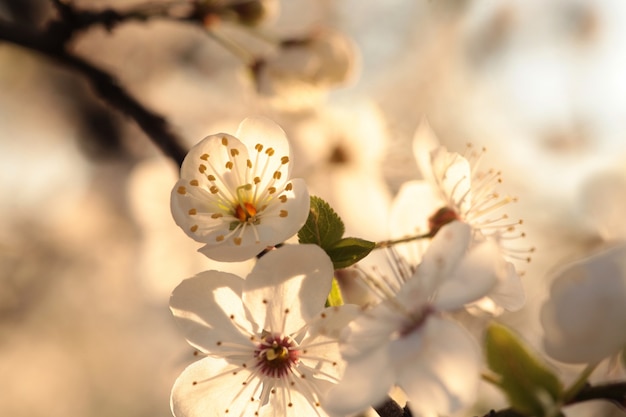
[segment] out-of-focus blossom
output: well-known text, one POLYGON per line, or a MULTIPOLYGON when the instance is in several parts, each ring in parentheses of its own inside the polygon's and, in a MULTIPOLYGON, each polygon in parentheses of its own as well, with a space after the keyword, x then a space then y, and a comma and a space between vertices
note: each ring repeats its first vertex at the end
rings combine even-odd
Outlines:
POLYGON ((230 415, 236 416, 247 415, 296 417, 326 415, 320 407, 320 398, 339 378, 343 368, 338 345, 339 332, 356 313, 354 306, 323 308, 330 289, 333 272, 332 262, 322 250, 314 245, 287 245, 263 255, 245 280, 231 274, 214 271, 205 272, 182 282, 173 292, 170 306, 189 343, 206 356, 185 369, 173 387, 171 401, 172 411, 176 417, 204 417, 230 415))
MULTIPOLYGON (((392 206, 390 224, 392 236, 397 237, 407 236, 412 233, 423 233, 436 234, 443 225, 455 220, 460 220, 471 226, 473 240, 478 242, 487 239, 498 243, 502 254, 514 259, 526 259, 528 250, 521 250, 507 246, 510 240, 525 236, 516 229, 522 221, 512 221, 499 209, 516 200, 512 197, 502 196, 496 191, 496 186, 501 182, 500 173, 494 170, 482 171, 479 166, 482 152, 470 148, 467 157, 446 150, 438 141, 427 122, 423 121, 416 132, 413 144, 414 155, 425 180, 414 180, 403 184, 392 206)), ((512 311, 521 308, 525 301, 524 291, 518 274, 512 264, 507 269, 507 278, 499 284, 488 298, 479 302, 478 306, 489 312, 495 313, 500 312, 502 308, 512 311)), ((417 244, 418 251, 400 247, 397 249, 414 264, 417 264, 426 244, 422 242, 417 244)))
POLYGON ((341 33, 330 29, 322 29, 307 37, 282 41, 275 54, 257 62, 252 69, 258 92, 264 96, 270 97, 275 104, 286 109, 296 109, 313 106, 318 103, 328 90, 345 84, 352 79, 356 69, 357 59, 356 49, 351 40, 341 33))
POLYGON ((403 272, 389 280, 370 278, 374 291, 383 299, 380 303, 351 322, 342 338, 342 354, 347 363, 346 371, 340 383, 330 391, 324 406, 332 415, 347 415, 365 410, 369 405, 382 403, 393 385, 397 385, 405 392, 412 412, 422 416, 447 415, 469 405, 475 399, 481 363, 480 353, 477 343, 465 329, 445 315, 483 297, 502 277, 503 262, 494 243, 487 241, 467 252, 471 239, 471 227, 461 222, 454 222, 443 227, 435 237, 416 272, 408 278, 403 272))
POLYGON ((544 344, 547 354, 560 361, 570 363, 595 363, 603 359, 616 354, 626 346, 626 243, 604 249, 585 258, 566 265, 555 272, 549 298, 541 308, 541 321, 544 331, 544 344))
POLYGON ((245 119, 240 125, 235 136, 223 133, 208 136, 192 148, 184 160, 181 170, 181 178, 174 187, 171 194, 171 209, 175 222, 194 240, 207 244, 199 250, 210 258, 221 261, 239 261, 251 258, 266 248, 282 242, 296 234, 307 218, 309 209, 309 194, 303 179, 289 179, 291 170, 289 145, 284 131, 271 120, 259 117, 245 119))
POLYGON ((606 241, 619 240, 626 241, 626 176, 617 172, 604 172, 590 177, 583 185, 580 194, 580 206, 587 221, 592 229, 602 238, 606 241))

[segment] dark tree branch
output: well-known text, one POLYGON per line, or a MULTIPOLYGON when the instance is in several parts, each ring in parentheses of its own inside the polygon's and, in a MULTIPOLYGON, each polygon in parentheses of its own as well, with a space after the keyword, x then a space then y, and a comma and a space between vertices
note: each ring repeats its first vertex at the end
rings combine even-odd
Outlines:
POLYGON ((406 407, 402 408, 396 401, 389 397, 388 397, 384 403, 372 407, 375 408, 374 409, 380 417, 412 417, 410 410, 406 407))
POLYGON ((187 152, 180 139, 171 129, 164 117, 146 108, 126 91, 112 75, 102 70, 85 60, 67 51, 64 45, 67 39, 57 38, 45 32, 39 32, 14 24, 0 20, 0 39, 31 50, 36 51, 64 66, 81 74, 88 80, 98 95, 106 102, 124 114, 132 118, 147 135, 161 150, 164 154, 172 158, 177 164, 181 164, 187 152))

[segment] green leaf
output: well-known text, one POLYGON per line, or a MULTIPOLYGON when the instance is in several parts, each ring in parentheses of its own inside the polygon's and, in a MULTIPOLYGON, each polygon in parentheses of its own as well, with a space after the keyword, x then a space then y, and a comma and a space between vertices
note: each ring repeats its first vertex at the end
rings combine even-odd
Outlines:
POLYGON ((311 243, 316 244, 326 250, 342 238, 345 231, 345 227, 341 219, 330 206, 327 202, 320 198, 315 196, 310 196, 310 211, 307 220, 298 233, 298 238, 300 243, 311 243))
POLYGON ((335 269, 345 268, 357 262, 369 254, 377 245, 373 242, 362 239, 349 237, 338 240, 330 247, 325 249, 332 261, 335 269))
POLYGON ((331 289, 326 302, 326 307, 332 307, 339 306, 344 304, 340 288, 336 279, 337 278, 333 278, 331 286, 331 289))
POLYGON ((554 405, 562 398, 563 386, 554 373, 527 347, 507 328, 498 324, 493 324, 487 329, 486 338, 486 347, 487 361, 490 369, 499 376, 497 384, 506 394, 512 408, 524 414, 540 417, 552 414, 554 405))

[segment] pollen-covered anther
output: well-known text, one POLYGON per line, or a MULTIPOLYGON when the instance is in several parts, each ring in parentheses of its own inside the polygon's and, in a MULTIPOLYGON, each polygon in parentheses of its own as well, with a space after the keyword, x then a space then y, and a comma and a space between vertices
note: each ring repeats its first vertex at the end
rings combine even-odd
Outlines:
POLYGON ((211 216, 211 218, 216 219, 223 217, 223 214, 221 213, 213 213, 211 216))
POLYGON ((225 137, 222 137, 221 141, 222 145, 227 146, 228 146, 228 141, 227 137, 223 136, 225 137))
POLYGON ((234 148, 232 149, 230 149, 230 153, 232 157, 234 157, 238 155, 239 155, 239 150, 234 148))
POLYGON ((184 186, 179 186, 177 189, 177 193, 182 195, 186 194, 186 187, 184 186))
POLYGON ((237 206, 235 210, 235 215, 242 223, 254 217, 257 213, 257 208, 251 203, 247 202, 237 206))
POLYGON ((190 227, 190 231, 195 233, 198 229, 198 225, 194 225, 190 227))
POLYGON ((269 157, 273 156, 275 152, 273 148, 269 148, 268 149, 267 148, 265 152, 269 157))
POLYGON ((273 175, 273 178, 278 180, 279 179, 281 178, 282 174, 280 171, 275 171, 273 175))
POLYGON ((263 145, 261 144, 256 144, 255 146, 255 150, 258 150, 256 151, 261 152, 263 149, 263 145))
POLYGON ((242 242, 242 238, 239 237, 235 237, 233 240, 234 244, 240 246, 242 242))
POLYGON ((212 194, 215 194, 219 192, 219 190, 217 186, 214 185, 210 187, 209 190, 212 194))
POLYGON ((205 154, 207 153, 203 154, 200 157, 201 160, 207 161, 209 157, 209 154, 205 154))
POLYGON ((216 236, 215 240, 218 242, 220 242, 224 240, 225 238, 225 236, 223 235, 219 235, 217 236, 216 236))
POLYGON ((282 195, 277 198, 282 202, 280 203, 283 203, 287 202, 287 197, 286 195, 282 195))
POLYGON ((194 179, 189 182, 189 184, 192 186, 199 186, 199 181, 196 179, 194 179))
POLYGON ((229 169, 233 169, 234 165, 232 161, 228 161, 227 163, 226 161, 225 168, 231 170, 229 169))
POLYGON ((261 181, 260 177, 256 176, 253 180, 255 184, 257 184, 261 182, 261 181))
POLYGON ((274 187, 270 187, 268 188, 268 192, 269 194, 273 194, 278 190, 274 187))
POLYGON ((281 157, 281 162, 283 165, 288 163, 289 162, 289 158, 288 156, 285 156, 281 157))
POLYGON ((286 210, 280 210, 279 214, 280 215, 278 216, 283 218, 288 216, 288 211, 286 210))
POLYGON ((202 164, 200 164, 198 168, 198 169, 200 173, 204 173, 206 171, 207 167, 206 165, 202 164))
POLYGON ((252 163, 250 159, 247 159, 246 163, 248 168, 252 168, 252 163))
POLYGON ((216 180, 216 177, 214 175, 210 174, 207 177, 208 180, 212 182, 216 180))
POLYGON ((294 188, 293 187, 292 183, 287 183, 289 184, 286 184, 285 189, 286 191, 290 191, 294 188))

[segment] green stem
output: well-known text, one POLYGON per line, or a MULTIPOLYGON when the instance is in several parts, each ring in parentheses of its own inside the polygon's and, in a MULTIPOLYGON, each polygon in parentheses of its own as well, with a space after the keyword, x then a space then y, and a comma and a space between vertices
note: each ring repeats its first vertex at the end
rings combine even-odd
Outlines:
POLYGON ((426 233, 426 234, 411 236, 403 238, 392 240, 388 240, 376 242, 374 249, 386 248, 398 244, 410 242, 416 240, 428 238, 432 237, 430 233, 426 233))
POLYGON ((585 386, 590 375, 594 371, 598 364, 599 363, 589 364, 578 377, 576 381, 564 392, 563 398, 563 402, 567 403, 573 399, 585 386))

